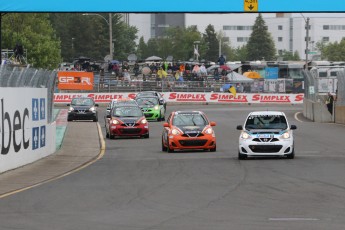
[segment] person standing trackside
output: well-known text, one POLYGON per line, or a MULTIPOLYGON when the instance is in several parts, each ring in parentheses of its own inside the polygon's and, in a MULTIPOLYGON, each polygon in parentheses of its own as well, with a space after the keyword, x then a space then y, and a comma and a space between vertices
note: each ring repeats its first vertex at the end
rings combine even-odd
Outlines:
POLYGON ((221 55, 218 60, 219 65, 221 66, 225 64, 225 60, 226 61, 224 56, 222 55, 221 55))
POLYGON ((333 96, 329 91, 328 96, 326 100, 326 104, 327 108, 331 115, 333 114, 333 110, 334 98, 333 96))

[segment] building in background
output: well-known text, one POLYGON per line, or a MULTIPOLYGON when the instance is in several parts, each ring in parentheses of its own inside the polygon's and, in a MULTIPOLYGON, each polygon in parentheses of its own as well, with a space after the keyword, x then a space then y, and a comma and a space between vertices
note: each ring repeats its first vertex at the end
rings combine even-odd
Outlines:
MULTIPOLYGON (((308 58, 311 59, 315 56, 319 55, 316 49, 316 43, 321 42, 340 42, 342 38, 345 38, 345 15, 333 13, 308 14, 286 13, 267 13, 262 15, 275 43, 278 55, 284 51, 294 52, 297 51, 301 59, 305 59, 306 41, 306 25, 307 17, 309 17, 309 33, 308 58)), ((138 38, 143 36, 146 43, 148 39, 162 36, 165 28, 177 26, 197 26, 198 30, 203 33, 208 25, 213 25, 217 33, 221 32, 225 35, 225 40, 229 40, 230 46, 235 48, 243 46, 247 43, 252 31, 252 27, 258 14, 254 13, 246 14, 238 14, 234 13, 224 14, 196 14, 192 13, 182 14, 170 14, 159 13, 155 14, 130 14, 129 24, 135 26, 139 29, 138 38)))

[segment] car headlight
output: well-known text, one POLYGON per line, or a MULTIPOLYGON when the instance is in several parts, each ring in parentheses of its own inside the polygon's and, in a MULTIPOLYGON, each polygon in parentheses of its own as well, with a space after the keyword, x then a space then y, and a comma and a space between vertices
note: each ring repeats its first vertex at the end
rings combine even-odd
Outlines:
POLYGON ((240 137, 243 139, 248 139, 252 136, 250 134, 246 132, 242 132, 240 137))
POLYGON ((142 125, 143 124, 147 124, 148 123, 146 119, 142 119, 144 120, 141 120, 142 125))
POLYGON ((287 131, 281 135, 281 138, 285 139, 289 139, 290 137, 290 133, 287 131))
POLYGON ((213 134, 213 129, 212 128, 208 128, 205 130, 205 134, 213 134))
POLYGON ((154 107, 155 110, 159 110, 159 106, 157 105, 155 106, 154 107))
POLYGON ((95 107, 91 107, 89 110, 89 111, 94 112, 96 111, 96 108, 95 107))
POLYGON ((120 123, 118 120, 112 120, 112 124, 115 124, 116 125, 120 123))
POLYGON ((174 128, 174 129, 171 130, 171 134, 175 135, 179 135, 180 133, 180 131, 174 128))
POLYGON ((69 112, 74 111, 74 108, 73 107, 69 107, 68 113, 69 112))

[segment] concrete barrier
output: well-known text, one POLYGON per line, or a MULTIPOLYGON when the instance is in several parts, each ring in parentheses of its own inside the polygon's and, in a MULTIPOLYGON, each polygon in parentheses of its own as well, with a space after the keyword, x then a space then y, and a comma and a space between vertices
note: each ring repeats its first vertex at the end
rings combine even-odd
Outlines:
POLYGON ((345 106, 335 106, 335 121, 336 123, 345 124, 345 106))
POLYGON ((320 101, 318 102, 314 102, 308 99, 304 98, 303 107, 303 115, 307 118, 315 122, 325 123, 334 122, 334 119, 327 109, 326 105, 320 101))

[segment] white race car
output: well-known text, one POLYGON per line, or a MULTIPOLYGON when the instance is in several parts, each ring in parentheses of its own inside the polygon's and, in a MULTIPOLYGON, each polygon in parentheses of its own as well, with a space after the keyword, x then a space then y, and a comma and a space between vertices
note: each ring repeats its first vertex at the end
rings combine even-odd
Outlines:
POLYGON ((285 156, 290 159, 294 159, 294 143, 293 132, 297 127, 294 125, 289 125, 286 115, 282 112, 276 111, 257 111, 249 113, 243 126, 238 124, 237 129, 242 131, 239 138, 239 146, 238 159, 244 159, 249 156, 285 156))

